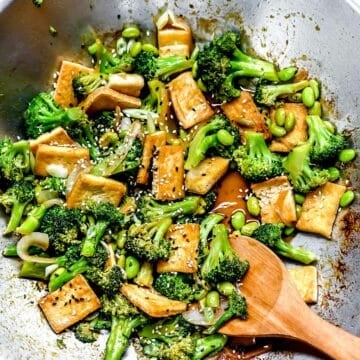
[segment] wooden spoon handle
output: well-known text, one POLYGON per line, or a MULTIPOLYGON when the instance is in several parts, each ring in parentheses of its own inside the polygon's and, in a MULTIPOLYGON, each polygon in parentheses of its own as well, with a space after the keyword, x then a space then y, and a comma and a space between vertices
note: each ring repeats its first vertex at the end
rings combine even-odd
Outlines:
POLYGON ((307 324, 302 324, 302 330, 298 329, 296 332, 296 337, 321 351, 329 356, 330 358, 338 360, 360 360, 360 337, 357 337, 341 329, 322 319, 309 309, 309 314, 307 317, 307 324))

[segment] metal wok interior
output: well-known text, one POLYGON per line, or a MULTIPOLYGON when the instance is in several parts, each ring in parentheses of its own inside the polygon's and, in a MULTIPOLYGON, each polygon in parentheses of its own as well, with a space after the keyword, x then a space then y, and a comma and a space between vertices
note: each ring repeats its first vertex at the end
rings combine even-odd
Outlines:
MULTIPOLYGON (((152 17, 166 6, 183 15, 191 22, 195 37, 202 39, 210 38, 215 30, 221 28, 243 28, 251 44, 259 55, 276 61, 283 66, 295 63, 308 69, 311 75, 321 79, 324 95, 329 100, 328 117, 341 130, 350 130, 355 147, 360 148, 360 70, 360 4, 343 0, 298 1, 294 0, 194 0, 190 1, 132 0, 79 0, 45 1, 40 9, 34 7, 30 0, 0 1, 0 135, 16 136, 21 133, 21 114, 30 98, 42 89, 50 89, 52 85, 52 75, 61 59, 86 59, 85 51, 81 49, 81 35, 88 24, 101 32, 119 30, 126 21, 134 21, 149 29, 153 28, 152 17), (49 25, 54 26, 59 33, 55 38, 48 33, 49 25)), ((77 342, 70 331, 58 336, 53 333, 37 307, 37 301, 44 293, 34 282, 17 278, 18 264, 16 260, 0 258, 0 358, 17 359, 99 359, 104 348, 106 337, 91 345, 77 342), (62 339, 65 347, 61 349, 57 340, 62 339)), ((294 241, 317 252, 321 260, 317 264, 319 272, 319 301, 312 309, 322 317, 356 335, 360 336, 360 234, 360 220, 359 203, 355 203, 350 209, 339 214, 331 241, 311 235, 298 236, 294 241)), ((280 350, 260 357, 262 359, 317 359, 314 355, 280 350)), ((358 185, 360 160, 358 155, 356 162, 343 171, 354 188, 358 185)), ((0 250, 12 239, 2 238, 0 244, 0 250)), ((0 231, 4 229, 4 220, 0 221, 0 231)), ((130 353, 128 358, 135 359, 134 353, 130 353)))

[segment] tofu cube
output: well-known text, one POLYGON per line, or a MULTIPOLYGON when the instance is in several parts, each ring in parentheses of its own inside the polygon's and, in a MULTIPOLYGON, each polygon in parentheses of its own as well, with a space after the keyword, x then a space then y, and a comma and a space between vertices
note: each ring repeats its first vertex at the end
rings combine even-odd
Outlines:
POLYGON ((149 182, 150 168, 154 153, 158 150, 159 147, 166 145, 166 138, 167 136, 165 131, 159 131, 154 133, 146 135, 144 141, 142 159, 141 166, 138 171, 137 178, 137 183, 140 184, 147 185, 149 182))
POLYGON ((330 239, 331 237, 332 229, 338 209, 340 199, 347 187, 341 185, 328 182, 327 183, 307 194, 303 204, 301 214, 297 223, 296 224, 296 228, 302 231, 314 233, 318 234, 330 239))
POLYGON ((215 113, 207 102, 205 97, 198 87, 196 82, 193 78, 191 72, 185 72, 174 79, 170 82, 169 87, 170 95, 173 107, 177 118, 181 126, 185 129, 187 129, 201 122, 208 120, 208 119, 215 113))
POLYGON ((92 69, 76 63, 64 60, 61 65, 55 91, 54 98, 55 102, 63 107, 70 107, 78 105, 78 101, 75 96, 72 83, 74 78, 80 74, 87 74, 95 71, 92 69))
POLYGON ((51 171, 51 167, 58 167, 64 169, 64 173, 70 174, 76 166, 81 166, 88 167, 90 160, 89 149, 82 147, 78 147, 58 146, 43 144, 39 144, 37 148, 35 159, 35 166, 34 171, 35 175, 42 176, 49 176, 51 171))
POLYGON ((157 272, 173 272, 192 273, 196 273, 198 269, 198 248, 200 236, 200 225, 198 224, 186 223, 188 224, 175 224, 171 225, 167 232, 166 237, 171 243, 171 254, 168 260, 164 261, 159 261, 157 264, 157 272))
POLYGON ((180 145, 166 145, 158 148, 158 153, 153 164, 153 176, 152 189, 155 199, 164 201, 165 200, 174 200, 181 199, 185 196, 184 183, 184 158, 183 147, 180 145))
POLYGON ((77 275, 76 277, 64 285, 62 287, 40 299, 39 305, 51 327, 55 333, 59 333, 88 316, 91 313, 97 310, 101 307, 100 301, 86 280, 82 275, 77 275))
POLYGON ((72 188, 67 197, 67 206, 70 208, 79 208, 82 204, 90 199, 94 201, 102 201, 109 202, 116 206, 118 206, 126 191, 126 186, 121 182, 111 179, 85 173, 81 173, 77 178, 72 188))
POLYGON ((316 267, 312 266, 303 266, 299 267, 296 267, 288 269, 290 276, 304 301, 309 304, 316 303, 318 295, 317 284, 317 271, 316 267))
POLYGON ((142 89, 144 86, 144 79, 141 75, 137 74, 117 73, 119 74, 110 74, 109 78, 108 87, 121 93, 132 96, 139 97, 142 89))
POLYGON ((220 157, 205 158, 197 167, 187 172, 185 179, 185 188, 189 191, 196 194, 205 195, 224 175, 228 169, 231 160, 220 157))

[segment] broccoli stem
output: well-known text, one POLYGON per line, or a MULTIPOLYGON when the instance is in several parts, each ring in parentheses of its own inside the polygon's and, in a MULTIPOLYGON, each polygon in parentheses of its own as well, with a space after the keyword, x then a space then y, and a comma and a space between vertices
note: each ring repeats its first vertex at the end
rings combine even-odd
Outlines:
POLYGON ((109 222, 104 220, 99 220, 95 223, 90 225, 87 231, 85 239, 83 243, 81 251, 81 255, 88 257, 94 256, 96 249, 96 248, 104 234, 109 224, 109 222))
POLYGON ((204 334, 213 334, 219 330, 223 324, 224 324, 230 320, 235 315, 231 308, 228 309, 218 318, 214 324, 207 328, 204 332, 204 334))
POLYGON ((200 360, 206 357, 206 356, 214 354, 220 351, 225 345, 227 341, 227 336, 222 334, 213 334, 196 340, 195 347, 195 351, 193 355, 192 356, 192 360, 200 360))
POLYGON ((19 225, 27 203, 21 203, 17 201, 16 201, 13 206, 8 224, 6 229, 4 233, 4 235, 10 234, 11 232, 15 231, 18 226, 19 225))
POLYGON ((24 261, 22 264, 19 275, 19 277, 25 278, 42 280, 46 280, 46 276, 45 271, 46 267, 50 265, 48 264, 40 263, 28 261, 24 261))
POLYGON ((191 68, 193 64, 193 61, 185 58, 186 57, 174 56, 171 56, 163 58, 159 58, 156 60, 157 68, 156 73, 156 77, 164 78, 165 79, 174 74, 177 73, 184 71, 191 68))
POLYGON ((281 239, 278 239, 275 245, 275 249, 278 254, 290 259, 301 262, 302 263, 307 265, 317 260, 317 256, 312 252, 301 248, 295 247, 281 239))
POLYGON ((16 229, 18 233, 22 234, 23 235, 29 234, 33 232, 40 226, 40 222, 41 220, 44 216, 48 207, 43 204, 41 204, 33 209, 29 214, 23 223, 16 229))
POLYGON ((17 250, 17 246, 15 245, 9 245, 4 248, 2 254, 5 257, 17 257, 18 255, 17 250))

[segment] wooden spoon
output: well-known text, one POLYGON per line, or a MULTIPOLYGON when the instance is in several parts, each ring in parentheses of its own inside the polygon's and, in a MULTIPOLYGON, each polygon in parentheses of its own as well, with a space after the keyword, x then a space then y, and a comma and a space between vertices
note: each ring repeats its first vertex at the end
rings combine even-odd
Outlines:
POLYGON ((221 328, 221 332, 230 336, 241 337, 277 337, 295 339, 305 342, 326 354, 331 358, 338 360, 360 360, 360 338, 350 334, 320 318, 305 304, 291 280, 287 270, 281 260, 269 249, 258 241, 247 237, 232 235, 231 240, 232 245, 242 259, 247 259, 250 263, 250 267, 241 287, 241 293, 246 297, 248 305, 248 319, 244 321, 239 319, 231 320, 221 328))

